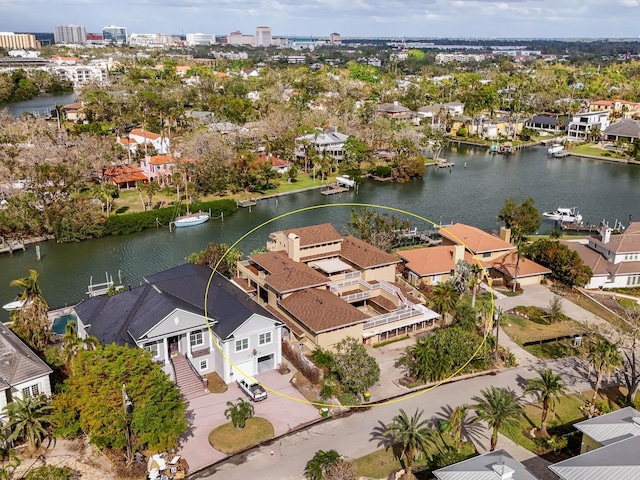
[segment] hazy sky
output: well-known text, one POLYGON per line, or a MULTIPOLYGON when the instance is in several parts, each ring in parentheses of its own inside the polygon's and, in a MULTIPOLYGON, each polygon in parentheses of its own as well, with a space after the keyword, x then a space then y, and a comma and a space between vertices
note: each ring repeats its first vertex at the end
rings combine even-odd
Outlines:
POLYGON ((335 31, 344 36, 503 37, 616 37, 637 38, 640 34, 640 0, 349 0, 55 0, 0 0, 0 31, 27 31, 52 32, 55 25, 70 23, 84 25, 88 32, 99 32, 104 25, 114 24, 127 27, 129 33, 206 33, 225 34, 237 30, 251 34, 258 25, 270 26, 274 35, 326 35, 335 31))

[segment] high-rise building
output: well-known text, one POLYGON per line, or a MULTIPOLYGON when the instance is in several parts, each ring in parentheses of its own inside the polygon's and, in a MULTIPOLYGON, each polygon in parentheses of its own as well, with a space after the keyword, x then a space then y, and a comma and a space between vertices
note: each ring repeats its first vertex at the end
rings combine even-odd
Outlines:
POLYGON ((17 34, 10 32, 0 32, 0 48, 13 49, 36 49, 40 46, 36 40, 35 36, 31 34, 17 34))
POLYGON ((106 41, 120 44, 121 43, 127 43, 127 31, 126 27, 117 26, 113 25, 109 25, 102 28, 103 39, 106 41))
POLYGON ((209 34, 197 33, 191 34, 187 33, 186 36, 186 44, 191 46, 202 45, 212 45, 216 43, 216 36, 213 34, 209 34))
POLYGON ((255 46, 255 39, 254 35, 243 35, 240 31, 236 31, 230 33, 227 37, 227 45, 236 45, 255 46))
POLYGON ((336 33, 331 33, 329 37, 329 43, 332 45, 339 45, 342 43, 340 34, 336 33))
POLYGON ((271 30, 270 27, 262 26, 258 26, 260 27, 256 27, 255 38, 255 47, 266 47, 271 46, 272 40, 271 30))
POLYGON ((86 44, 86 30, 84 26, 74 25, 70 24, 68 25, 59 25, 54 28, 54 42, 57 44, 86 44))

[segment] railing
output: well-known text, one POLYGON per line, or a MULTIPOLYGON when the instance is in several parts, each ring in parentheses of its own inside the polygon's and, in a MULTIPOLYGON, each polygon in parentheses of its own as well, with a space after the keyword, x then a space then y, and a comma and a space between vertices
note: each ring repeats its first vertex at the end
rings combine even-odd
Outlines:
POLYGON ((411 317, 420 313, 411 307, 406 307, 401 310, 396 311, 374 317, 364 323, 363 327, 364 329, 373 328, 377 326, 386 324, 411 317))
POLYGON ((398 287, 394 286, 383 280, 377 278, 376 280, 378 281, 381 289, 392 295, 397 296, 400 300, 403 307, 407 306, 408 303, 406 298, 398 287))
POLYGON ((359 271, 355 271, 353 272, 347 272, 345 275, 345 279, 354 278, 360 278, 361 276, 361 272, 359 271))
POLYGON ((350 302, 365 298, 369 298, 371 296, 371 292, 369 291, 365 291, 367 292, 360 292, 358 293, 341 296, 342 300, 347 301, 345 302, 350 302))

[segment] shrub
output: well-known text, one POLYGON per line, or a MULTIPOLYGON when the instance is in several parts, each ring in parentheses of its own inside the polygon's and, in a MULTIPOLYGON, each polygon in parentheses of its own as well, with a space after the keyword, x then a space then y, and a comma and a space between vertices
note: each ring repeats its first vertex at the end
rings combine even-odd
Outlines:
POLYGON ((311 360, 320 368, 329 368, 333 365, 334 357, 332 353, 319 347, 315 348, 310 356, 311 360))
POLYGON ((74 472, 68 468, 49 465, 45 465, 32 470, 23 478, 26 480, 70 480, 74 477, 74 472))
POLYGON ((468 135, 468 130, 465 128, 463 127, 459 129, 458 130, 456 133, 457 136, 462 137, 467 137, 468 135))

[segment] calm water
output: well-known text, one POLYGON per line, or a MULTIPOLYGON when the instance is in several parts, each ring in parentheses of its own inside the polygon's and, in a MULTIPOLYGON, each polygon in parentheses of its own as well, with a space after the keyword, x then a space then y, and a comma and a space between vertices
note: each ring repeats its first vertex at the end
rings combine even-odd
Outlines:
MULTIPOLYGON (((116 279, 120 269, 124 284, 138 285, 144 276, 183 263, 188 255, 205 247, 209 241, 232 243, 254 227, 281 214, 313 205, 353 203, 377 204, 407 210, 437 223, 464 222, 486 230, 496 230, 499 226, 495 218, 507 196, 522 200, 530 195, 541 212, 560 207, 578 207, 587 223, 597 223, 605 217, 611 223, 616 219, 626 222, 631 214, 634 219, 640 219, 640 168, 575 158, 547 159, 543 147, 534 148, 506 157, 460 147, 449 150, 445 155, 457 164, 452 170, 429 167, 424 178, 402 185, 367 182, 359 187, 359 191, 326 197, 315 191, 261 201, 251 212, 241 209, 223 221, 211 220, 206 224, 169 233, 165 227, 122 237, 110 237, 74 244, 40 243, 42 261, 36 262, 34 245, 29 245, 26 252, 0 256, 0 304, 12 300, 18 290, 7 286, 10 280, 26 275, 30 267, 39 270, 44 295, 52 308, 75 303, 84 297, 91 275, 94 283, 103 282, 106 271, 116 279)), ((239 246, 245 254, 264 245, 269 232, 295 226, 331 222, 341 231, 349 217, 351 207, 343 206, 301 212, 273 222, 242 241, 239 246)), ((548 230, 553 224, 545 222, 541 230, 548 230)))
POLYGON ((23 113, 27 112, 37 116, 47 116, 54 109, 56 105, 63 105, 73 103, 79 98, 79 94, 74 92, 59 94, 54 95, 50 94, 42 94, 30 100, 8 104, 4 106, 0 106, 0 111, 7 111, 12 117, 18 117, 23 113))

